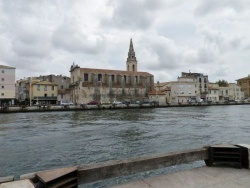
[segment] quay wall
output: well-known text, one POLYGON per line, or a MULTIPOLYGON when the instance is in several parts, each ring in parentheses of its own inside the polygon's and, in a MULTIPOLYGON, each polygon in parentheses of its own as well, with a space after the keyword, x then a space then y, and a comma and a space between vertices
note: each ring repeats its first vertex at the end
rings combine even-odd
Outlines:
POLYGON ((57 111, 72 111, 93 110, 104 110, 119 109, 123 109, 144 108, 159 108, 180 107, 191 107, 212 106, 233 105, 249 105, 250 103, 250 102, 232 102, 228 103, 222 102, 215 102, 213 103, 190 103, 192 104, 186 103, 170 103, 166 105, 158 105, 152 104, 154 105, 148 104, 136 104, 124 105, 126 104, 114 105, 111 104, 107 105, 88 105, 82 106, 78 105, 64 106, 56 105, 36 106, 14 106, 0 107, 0 113, 15 113, 36 112, 57 111))

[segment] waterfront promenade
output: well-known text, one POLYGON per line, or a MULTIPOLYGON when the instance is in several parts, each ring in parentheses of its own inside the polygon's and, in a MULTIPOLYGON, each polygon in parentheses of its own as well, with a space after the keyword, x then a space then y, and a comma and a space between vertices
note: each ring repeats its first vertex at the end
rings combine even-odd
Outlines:
POLYGON ((51 188, 67 187, 71 188, 106 179, 125 176, 141 172, 177 165, 189 163, 197 161, 204 160, 207 166, 203 166, 173 173, 167 175, 150 177, 151 178, 143 178, 134 182, 113 186, 113 188, 169 188, 177 188, 181 187, 188 188, 231 188, 247 188, 250 184, 250 178, 249 163, 250 159, 249 155, 250 151, 250 145, 246 144, 233 145, 231 144, 220 144, 218 145, 208 146, 201 148, 153 155, 151 156, 139 157, 121 160, 115 160, 98 163, 94 163, 51 170, 36 172, 22 175, 18 181, 13 181, 13 179, 2 181, 2 185, 0 177, 0 188, 13 188, 20 187, 20 184, 28 184, 22 188, 42 188, 46 187, 51 188))
POLYGON ((148 178, 120 185, 114 186, 111 188, 250 188, 250 173, 249 169, 242 169, 223 167, 208 167, 204 166, 202 167, 196 168, 188 170, 178 172, 162 176, 148 178))

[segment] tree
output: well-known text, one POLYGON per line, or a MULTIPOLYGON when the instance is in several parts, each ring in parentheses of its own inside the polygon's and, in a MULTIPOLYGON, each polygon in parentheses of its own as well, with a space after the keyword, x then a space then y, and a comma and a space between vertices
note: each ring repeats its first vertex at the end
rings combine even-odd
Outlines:
POLYGON ((220 87, 228 87, 229 85, 227 81, 222 79, 223 80, 220 80, 216 82, 219 86, 220 87))

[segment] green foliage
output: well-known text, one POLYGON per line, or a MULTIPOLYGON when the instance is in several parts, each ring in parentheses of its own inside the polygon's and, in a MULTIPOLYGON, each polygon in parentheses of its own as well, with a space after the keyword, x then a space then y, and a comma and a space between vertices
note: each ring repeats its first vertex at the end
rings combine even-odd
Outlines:
POLYGON ((228 87, 229 85, 227 81, 225 80, 220 80, 216 82, 219 86, 220 87, 228 87))

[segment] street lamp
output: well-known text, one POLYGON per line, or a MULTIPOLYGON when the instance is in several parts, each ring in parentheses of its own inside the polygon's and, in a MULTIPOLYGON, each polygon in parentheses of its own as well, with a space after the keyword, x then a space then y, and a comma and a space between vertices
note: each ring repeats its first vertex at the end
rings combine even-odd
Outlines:
POLYGON ((31 105, 31 89, 32 83, 31 85, 32 79, 32 77, 30 77, 30 89, 29 93, 30 103, 30 107, 31 105))
POLYGON ((102 81, 99 81, 100 85, 100 102, 102 105, 102 81))

